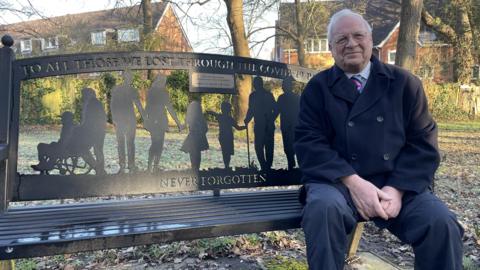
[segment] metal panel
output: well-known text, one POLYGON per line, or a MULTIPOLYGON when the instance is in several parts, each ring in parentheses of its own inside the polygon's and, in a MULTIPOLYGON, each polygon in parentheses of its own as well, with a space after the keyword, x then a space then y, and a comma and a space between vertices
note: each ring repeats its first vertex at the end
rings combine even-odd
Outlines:
POLYGON ((119 71, 128 69, 135 70, 158 69, 183 69, 196 71, 205 73, 228 74, 245 74, 278 78, 284 78, 292 76, 296 81, 307 82, 317 71, 297 66, 277 62, 241 57, 209 54, 197 53, 173 52, 147 52, 139 51, 137 52, 112 52, 60 55, 31 58, 22 59, 14 62, 14 72, 19 75, 18 79, 21 80, 53 76, 84 73, 114 71, 119 71))
POLYGON ((165 172, 160 175, 146 173, 107 175, 100 176, 94 175, 20 175, 18 186, 12 200, 17 201, 74 198, 106 196, 111 195, 132 195, 187 191, 243 188, 277 186, 301 185, 301 173, 298 169, 290 170, 273 170, 267 173, 263 173, 255 170, 249 173, 238 171, 232 171, 228 174, 224 174, 220 168, 209 171, 201 171, 197 174, 193 174, 189 171, 183 171, 165 172))

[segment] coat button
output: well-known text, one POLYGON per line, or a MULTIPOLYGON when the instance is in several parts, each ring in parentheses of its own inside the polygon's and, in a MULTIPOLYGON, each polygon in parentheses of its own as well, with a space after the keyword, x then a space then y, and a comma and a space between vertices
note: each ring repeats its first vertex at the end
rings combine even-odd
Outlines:
POLYGON ((350 121, 346 124, 350 127, 354 127, 355 123, 352 121, 350 121))
POLYGON ((386 162, 387 161, 391 158, 390 157, 389 153, 385 153, 383 156, 383 158, 386 162))
POLYGON ((384 120, 383 116, 377 116, 376 118, 377 122, 381 123, 381 122, 385 121, 384 120))
POLYGON ((352 154, 351 156, 351 160, 357 160, 357 154, 352 154))

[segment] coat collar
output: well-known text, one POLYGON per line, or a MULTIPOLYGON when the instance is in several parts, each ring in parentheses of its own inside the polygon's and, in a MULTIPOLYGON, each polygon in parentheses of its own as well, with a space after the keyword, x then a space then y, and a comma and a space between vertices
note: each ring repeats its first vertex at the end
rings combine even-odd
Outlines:
POLYGON ((343 70, 342 70, 336 65, 329 70, 328 85, 331 90, 332 94, 353 104, 350 114, 350 119, 366 110, 378 101, 385 91, 389 88, 390 80, 394 78, 391 68, 387 65, 381 62, 374 56, 371 57, 372 66, 372 70, 361 95, 359 94, 356 89, 354 84, 348 79, 343 70))

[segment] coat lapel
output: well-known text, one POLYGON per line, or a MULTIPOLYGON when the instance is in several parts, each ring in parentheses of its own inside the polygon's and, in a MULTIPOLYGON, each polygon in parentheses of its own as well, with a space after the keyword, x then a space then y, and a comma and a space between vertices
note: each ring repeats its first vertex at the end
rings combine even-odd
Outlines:
POLYGON ((385 64, 379 62, 379 60, 372 56, 372 69, 368 80, 363 90, 363 92, 356 101, 351 110, 350 115, 350 119, 362 113, 367 110, 375 104, 383 96, 384 92, 388 90, 390 86, 390 78, 394 78, 388 69, 385 64))
POLYGON ((363 90, 363 93, 359 97, 353 106, 350 113, 350 119, 358 115, 367 110, 377 102, 383 95, 385 90, 389 88, 389 80, 387 77, 376 74, 371 74, 369 79, 363 90))
POLYGON ((341 69, 336 66, 334 66, 330 71, 329 79, 328 83, 332 93, 334 95, 353 104, 358 99, 359 94, 355 87, 354 83, 350 81, 341 69))

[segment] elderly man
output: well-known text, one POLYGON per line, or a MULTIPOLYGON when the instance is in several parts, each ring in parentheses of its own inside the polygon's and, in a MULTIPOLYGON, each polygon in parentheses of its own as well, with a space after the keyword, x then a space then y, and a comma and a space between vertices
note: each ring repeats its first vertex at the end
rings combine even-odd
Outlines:
POLYGON ((328 28, 329 46, 335 61, 335 66, 314 76, 307 85, 302 95, 295 147, 303 177, 306 194, 302 223, 306 238, 309 269, 343 269, 347 243, 347 234, 351 233, 357 221, 372 220, 381 228, 386 228, 403 241, 413 246, 416 269, 462 269, 462 240, 463 230, 453 213, 429 189, 439 162, 437 143, 437 127, 428 110, 426 99, 421 82, 406 70, 379 62, 372 54, 372 42, 371 27, 360 15, 349 10, 342 10, 332 16, 328 28))

